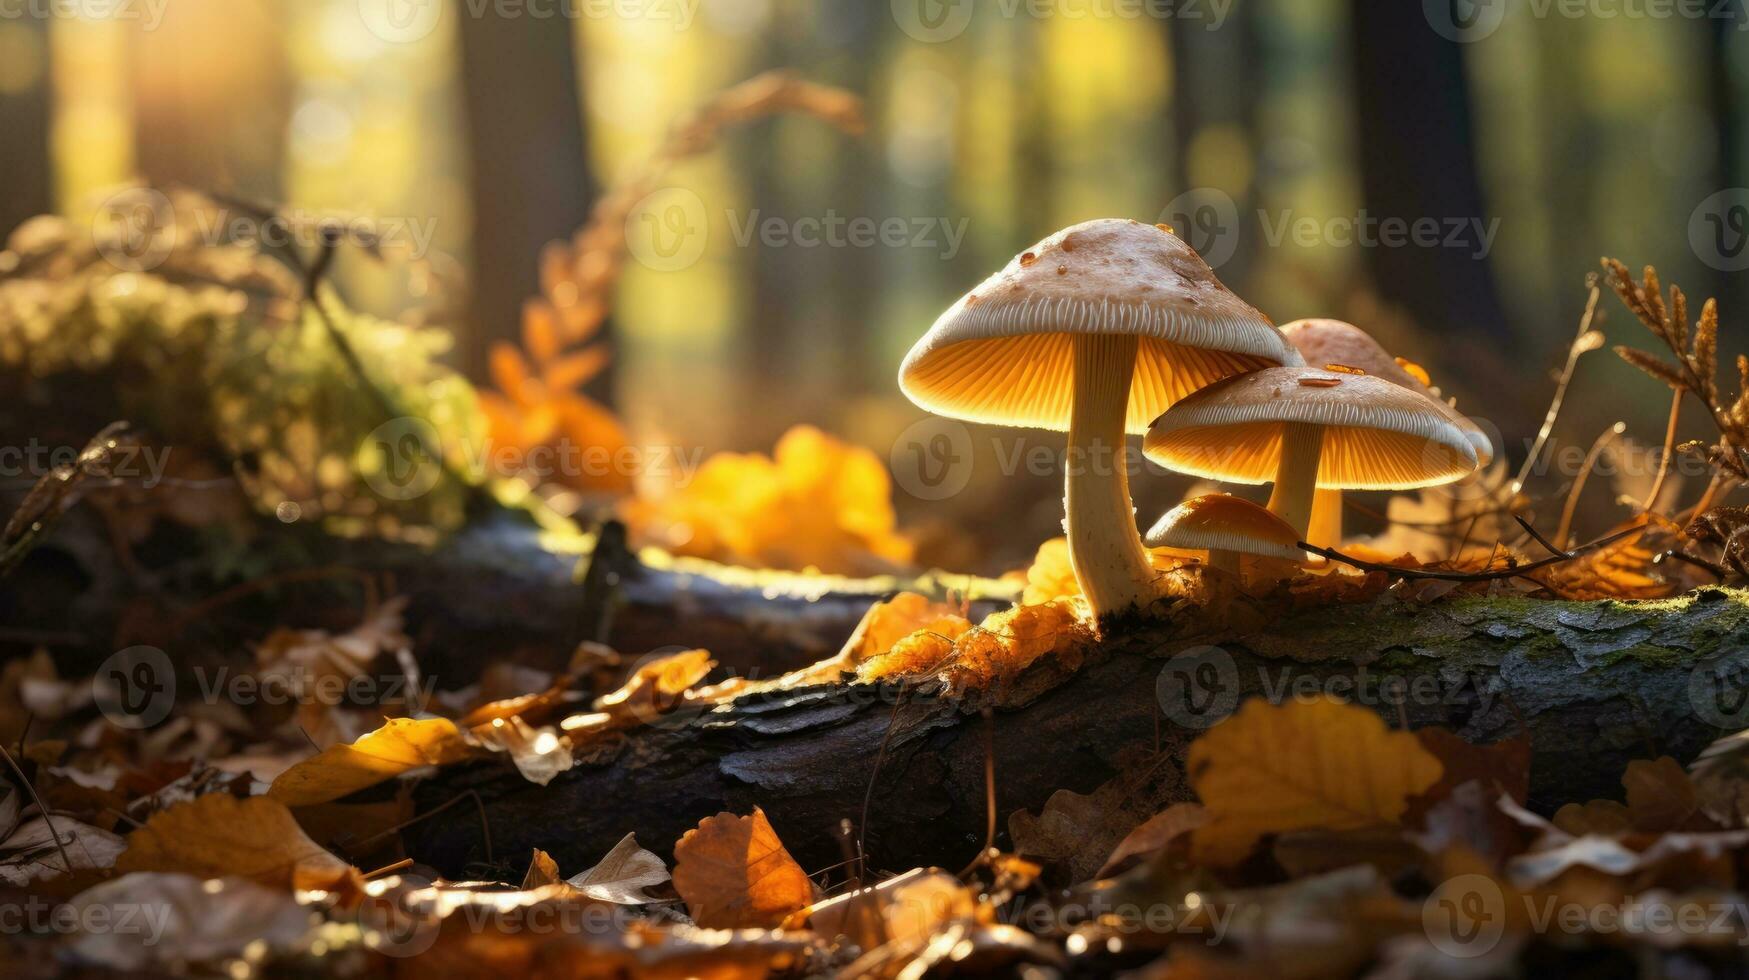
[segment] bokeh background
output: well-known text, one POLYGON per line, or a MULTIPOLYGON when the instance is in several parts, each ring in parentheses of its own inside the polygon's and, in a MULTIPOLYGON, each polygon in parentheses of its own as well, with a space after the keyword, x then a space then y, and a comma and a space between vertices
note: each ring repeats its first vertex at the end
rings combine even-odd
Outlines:
MULTIPOLYGON (((653 237, 626 267, 607 333, 617 356, 590 391, 612 404, 638 442, 762 450, 795 422, 811 422, 886 455, 918 413, 896 391, 898 359, 941 309, 1032 241, 1064 225, 1104 215, 1170 222, 1211 259, 1229 286, 1280 322, 1321 314, 1360 322, 1500 430, 1508 457, 1535 431, 1601 255, 1654 265, 1693 294, 1719 296, 1730 354, 1749 292, 1738 262, 1749 223, 1749 135, 1749 23, 1737 5, 1530 4, 1527 0, 1052 0, 171 0, 10 0, 0 17, 0 231, 39 213, 85 214, 114 185, 140 177, 316 211, 338 209, 430 231, 418 264, 341 263, 335 279, 354 306, 395 318, 415 309, 456 332, 455 366, 483 381, 491 342, 515 337, 523 299, 538 294, 541 246, 575 232, 600 194, 648 156, 675 119, 721 88, 775 66, 864 97, 869 127, 854 137, 807 117, 778 117, 729 132, 720 149, 680 164, 665 183, 683 193, 682 225, 665 225, 673 200, 626 223, 628 233, 693 235, 678 262, 653 237), (807 243, 809 220, 901 221, 907 241, 807 243), (1354 240, 1373 218, 1435 221, 1438 244, 1394 246, 1354 240), (747 235, 769 218, 778 232, 747 235)), ((1057 478, 980 465, 967 490, 942 502, 895 491, 906 524, 944 520, 983 538, 994 563, 1027 553, 1060 518, 1057 478)), ((1657 443, 1670 397, 1626 366, 1599 355, 1582 372, 1559 438, 1582 445, 1618 418, 1657 443)), ((1160 479, 1136 488, 1144 519, 1177 497, 1184 484, 1160 479)), ((980 431, 975 444, 986 465, 997 439, 1056 446, 1060 436, 980 431)), ((1635 340, 1635 324, 1619 314, 1602 325, 1615 343, 1635 340)))

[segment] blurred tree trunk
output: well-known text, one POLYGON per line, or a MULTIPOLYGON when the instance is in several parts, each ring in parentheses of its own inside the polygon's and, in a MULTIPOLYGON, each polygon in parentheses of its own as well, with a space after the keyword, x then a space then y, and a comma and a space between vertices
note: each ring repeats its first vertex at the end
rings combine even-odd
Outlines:
MULTIPOLYGON (((1214 127, 1229 127, 1243 134, 1255 158, 1261 146, 1257 129, 1258 105, 1263 86, 1243 76, 1263 63, 1256 30, 1257 4, 1240 4, 1233 12, 1233 22, 1220 30, 1210 30, 1203 21, 1162 18, 1171 45, 1174 81, 1170 110, 1173 135, 1174 184, 1162 198, 1164 202, 1229 175, 1197 172, 1191 158, 1192 144, 1196 137, 1214 127)), ((1238 248, 1218 271, 1227 282, 1244 281, 1254 259, 1259 236, 1225 228, 1224 234, 1235 235, 1238 248)), ((1233 196, 1241 221, 1255 210, 1257 183, 1254 173, 1242 186, 1220 186, 1220 190, 1233 196)), ((1178 231, 1194 244, 1197 229, 1192 225, 1178 231)))
MULTIPOLYGON (((1373 3, 1355 0, 1351 12, 1359 160, 1365 210, 1373 219, 1440 220, 1443 239, 1447 220, 1489 221, 1476 166, 1473 126, 1461 46, 1431 31, 1419 2, 1373 3)), ((1510 339, 1488 258, 1473 256, 1479 243, 1473 230, 1465 236, 1465 247, 1372 247, 1364 249, 1366 263, 1381 297, 1406 309, 1426 329, 1458 334, 1478 334, 1498 342, 1510 339)))
MULTIPOLYGON (((1709 53, 1706 83, 1709 96, 1709 109, 1718 134, 1717 187, 1724 188, 1743 186, 1749 177, 1744 171, 1742 114, 1746 109, 1732 65, 1733 45, 1738 44, 1748 15, 1733 5, 1721 15, 1705 19, 1709 33, 1709 53)), ((1749 311, 1749 283, 1742 274, 1715 273, 1713 291, 1726 315, 1739 317, 1749 311)))
MULTIPOLYGON (((467 149, 471 170, 470 197, 473 217, 471 294, 468 329, 457 343, 466 370, 481 377, 492 341, 517 338, 522 304, 539 293, 539 255, 545 244, 567 238, 586 220, 591 193, 574 39, 570 19, 485 16, 459 18, 465 111, 469 127, 467 149)), ((605 371, 588 389, 595 397, 609 397, 605 371)))
POLYGON ((5 134, 10 149, 0 155, 0 186, 6 189, 0 197, 0 243, 25 219, 54 210, 54 192, 49 136, 52 94, 48 24, 44 18, 27 16, 14 22, 21 35, 24 48, 36 55, 38 60, 33 82, 18 90, 0 96, 0 132, 5 134))
POLYGON ((153 30, 133 29, 131 38, 136 168, 143 177, 152 183, 176 183, 268 203, 280 203, 283 196, 282 174, 292 95, 292 77, 282 41, 284 13, 279 6, 205 1, 165 5, 162 22, 153 30))

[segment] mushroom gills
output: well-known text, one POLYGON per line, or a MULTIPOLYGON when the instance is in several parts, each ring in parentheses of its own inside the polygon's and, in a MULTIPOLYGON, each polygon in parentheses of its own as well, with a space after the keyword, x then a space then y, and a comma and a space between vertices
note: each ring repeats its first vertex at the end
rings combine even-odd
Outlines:
POLYGON ((1073 334, 1074 376, 1065 481, 1065 527, 1073 572, 1096 616, 1103 616, 1151 601, 1153 570, 1137 529, 1128 487, 1125 448, 1126 418, 1139 341, 1135 335, 1073 334))

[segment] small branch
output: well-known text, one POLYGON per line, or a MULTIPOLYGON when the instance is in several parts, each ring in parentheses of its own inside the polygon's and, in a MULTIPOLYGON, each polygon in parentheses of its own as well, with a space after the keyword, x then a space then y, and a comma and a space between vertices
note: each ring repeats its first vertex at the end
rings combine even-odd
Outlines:
POLYGON ((17 778, 22 788, 36 806, 56 846, 67 872, 71 876, 75 871, 63 842, 50 817, 49 809, 44 803, 33 786, 11 754, 4 747, 0 745, 0 755, 17 778))
POLYGON ((1515 520, 1527 533, 1534 540, 1553 555, 1561 555, 1566 553, 1562 549, 1554 545, 1544 536, 1527 520, 1519 515, 1513 515, 1515 520))
POLYGON ((1524 576, 1530 572, 1560 564, 1601 548, 1634 534, 1643 533, 1644 528, 1636 526, 1622 530, 1567 552, 1559 552, 1547 558, 1510 568, 1484 572, 1448 572, 1414 569, 1356 558, 1333 549, 1318 547, 1302 541, 1297 546, 1308 552, 1370 572, 1381 572, 1405 579, 1465 582, 1479 582, 1500 580, 1524 576))

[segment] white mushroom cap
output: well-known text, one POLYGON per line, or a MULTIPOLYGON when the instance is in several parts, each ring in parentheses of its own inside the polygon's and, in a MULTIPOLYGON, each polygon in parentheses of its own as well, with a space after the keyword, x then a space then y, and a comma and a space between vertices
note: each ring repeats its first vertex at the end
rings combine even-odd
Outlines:
POLYGON ((1204 389, 1178 403, 1156 421, 1143 443, 1146 456, 1176 471, 1229 482, 1264 483, 1275 479, 1284 423, 1305 423, 1325 427, 1317 487, 1328 489, 1410 489, 1455 481, 1478 467, 1477 452, 1467 432, 1447 408, 1415 392, 1376 377, 1304 367, 1280 367, 1234 377, 1204 389))
POLYGON ((1101 219, 1066 228, 1035 244, 948 309, 908 354, 900 370, 899 385, 913 402, 935 414, 980 422, 1066 431, 1071 414, 1074 334, 1134 334, 1141 338, 1126 414, 1126 431, 1137 434, 1172 403, 1222 378, 1272 365, 1301 363, 1298 355, 1266 317, 1227 290, 1197 253, 1165 228, 1123 219, 1101 219))
POLYGON ((1298 546, 1300 537, 1292 526, 1265 508, 1241 498, 1219 493, 1201 496, 1185 501, 1165 514, 1146 535, 1145 542, 1151 547, 1168 547, 1187 550, 1225 551, 1302 561, 1307 557, 1298 546))
POLYGON ((1322 318, 1296 320, 1281 327, 1281 331, 1302 355, 1306 364, 1312 367, 1342 366, 1355 368, 1421 394, 1442 406, 1466 431, 1477 454, 1479 465, 1487 467, 1493 460, 1493 449, 1490 440, 1472 421, 1460 413, 1421 377, 1404 368, 1404 360, 1392 356, 1373 338, 1359 327, 1344 321, 1322 318))

